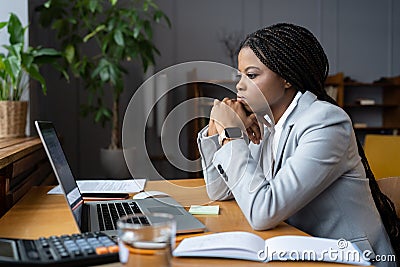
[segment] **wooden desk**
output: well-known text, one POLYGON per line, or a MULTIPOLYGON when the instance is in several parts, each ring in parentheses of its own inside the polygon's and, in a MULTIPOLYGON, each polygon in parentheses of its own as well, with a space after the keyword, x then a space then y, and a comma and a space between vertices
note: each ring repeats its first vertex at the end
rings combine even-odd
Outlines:
MULTIPOLYGON (((0 220, 0 237, 23 238, 37 238, 43 236, 70 234, 79 232, 63 196, 59 195, 47 195, 46 192, 52 187, 46 186, 34 187, 9 211, 0 220)), ((208 230, 213 232, 232 231, 238 230, 252 232, 265 239, 279 235, 306 235, 306 234, 284 223, 272 230, 264 231, 254 231, 250 226, 244 217, 235 201, 227 201, 223 202, 213 202, 212 205, 220 205, 220 215, 207 215, 195 216, 206 225, 208 230)), ((147 183, 146 190, 158 190, 166 192, 170 194, 179 202, 186 207, 195 204, 206 204, 210 202, 205 190, 203 179, 191 179, 189 180, 157 181, 151 181, 147 183)), ((308 262, 278 262, 262 263, 239 260, 204 258, 174 258, 172 264, 173 267, 188 266, 192 267, 201 266, 295 266, 300 267, 311 266, 329 266, 336 267, 349 265, 308 262)), ((105 266, 112 267, 122 266, 118 263, 103 265, 105 266)))
POLYGON ((36 137, 25 137, 23 138, 1 138, 0 141, 0 217, 20 199, 23 195, 29 191, 32 186, 37 185, 48 185, 55 184, 56 180, 42 145, 40 139, 36 137))

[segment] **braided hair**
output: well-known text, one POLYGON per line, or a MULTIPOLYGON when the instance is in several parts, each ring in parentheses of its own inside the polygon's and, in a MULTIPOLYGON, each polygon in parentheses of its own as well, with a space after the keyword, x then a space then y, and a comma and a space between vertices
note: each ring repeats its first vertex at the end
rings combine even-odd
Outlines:
MULTIPOLYGON (((337 105, 336 101, 329 96, 324 88, 324 83, 328 75, 329 69, 328 59, 321 45, 312 33, 308 30, 300 26, 286 23, 280 23, 259 30, 253 33, 249 34, 239 46, 239 51, 245 47, 249 47, 264 65, 290 83, 297 90, 302 92, 309 91, 315 94, 318 99, 337 105)), ((357 138, 358 151, 360 156, 368 178, 370 188, 374 201, 390 239, 395 252, 397 263, 400 259, 400 219, 397 217, 394 205, 390 199, 381 192, 369 165, 362 146, 357 138)))

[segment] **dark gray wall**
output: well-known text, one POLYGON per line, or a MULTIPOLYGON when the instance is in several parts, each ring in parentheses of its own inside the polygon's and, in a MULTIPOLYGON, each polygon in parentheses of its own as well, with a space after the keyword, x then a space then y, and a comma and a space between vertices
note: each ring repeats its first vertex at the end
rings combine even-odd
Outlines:
MULTIPOLYGON (((161 53, 157 60, 156 71, 174 64, 194 60, 209 60, 229 64, 230 61, 219 39, 223 32, 239 32, 243 35, 264 26, 279 22, 290 22, 302 25, 311 30, 322 43, 330 61, 331 74, 341 71, 359 81, 370 82, 383 76, 400 75, 400 11, 400 0, 332 0, 328 1, 318 0, 184 0, 159 0, 158 3, 171 19, 172 25, 171 30, 164 26, 157 26, 154 39, 161 53)), ((108 145, 109 129, 94 125, 90 119, 84 119, 79 116, 79 104, 85 101, 84 91, 81 85, 74 80, 69 84, 57 78, 57 74, 48 69, 49 94, 45 98, 33 91, 32 108, 34 112, 34 118, 53 120, 64 139, 64 145, 68 157, 75 173, 82 177, 102 176, 103 172, 99 166, 98 149, 108 145)), ((132 66, 121 114, 132 95, 142 80, 141 69, 137 66, 132 66)), ((31 31, 31 38, 34 42, 43 44, 55 42, 47 34, 38 28, 31 31)), ((30 13, 34 25, 35 17, 32 7, 30 13)), ((30 1, 31 6, 38 1, 30 1)))
POLYGON ((328 1, 318 0, 220 0, 216 1, 210 0, 177 0, 173 1, 159 1, 164 10, 169 14, 173 25, 172 32, 164 29, 157 32, 156 39, 159 44, 162 56, 158 61, 159 68, 190 60, 211 60, 229 64, 230 62, 219 40, 220 32, 240 32, 245 34, 264 26, 279 22, 291 22, 305 26, 313 32, 323 45, 330 61, 331 73, 342 71, 353 78, 362 81, 369 82, 382 76, 391 76, 400 74, 400 15, 400 0, 332 0, 328 1))

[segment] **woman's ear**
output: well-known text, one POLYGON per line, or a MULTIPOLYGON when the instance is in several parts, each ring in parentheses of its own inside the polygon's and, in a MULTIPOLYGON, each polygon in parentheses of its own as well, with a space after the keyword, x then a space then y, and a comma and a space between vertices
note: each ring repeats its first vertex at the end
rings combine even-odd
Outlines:
POLYGON ((285 89, 289 89, 288 88, 292 87, 291 83, 287 82, 289 81, 284 80, 284 85, 285 89))

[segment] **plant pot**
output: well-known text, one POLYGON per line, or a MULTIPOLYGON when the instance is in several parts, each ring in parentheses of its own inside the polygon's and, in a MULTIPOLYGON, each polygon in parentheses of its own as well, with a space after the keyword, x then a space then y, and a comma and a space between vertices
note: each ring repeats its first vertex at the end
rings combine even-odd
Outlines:
POLYGON ((28 101, 0 101, 0 138, 15 137, 24 137, 25 134, 27 115, 28 101))
POLYGON ((101 148, 100 153, 100 160, 103 168, 108 178, 116 179, 120 179, 131 178, 131 176, 127 166, 125 160, 122 149, 109 149, 101 148))

